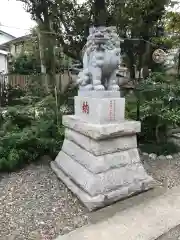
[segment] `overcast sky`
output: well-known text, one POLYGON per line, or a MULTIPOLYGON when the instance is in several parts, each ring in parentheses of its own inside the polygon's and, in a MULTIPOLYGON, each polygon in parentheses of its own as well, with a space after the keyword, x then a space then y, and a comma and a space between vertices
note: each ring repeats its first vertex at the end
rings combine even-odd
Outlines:
MULTIPOLYGON (((33 28, 31 27, 35 26, 35 22, 31 20, 31 16, 24 10, 23 5, 22 3, 15 0, 0 0, 0 29, 9 33, 17 37, 24 35, 27 33, 28 33, 28 29, 33 28), (4 25, 6 26, 1 26, 4 25)), ((79 2, 83 2, 85 0, 79 0, 79 2)), ((180 11, 180 7, 178 10, 180 11)))
POLYGON ((0 0, 0 29, 5 31, 17 37, 26 34, 28 31, 28 29, 32 28, 35 24, 36 23, 31 20, 31 16, 24 10, 23 5, 21 2, 14 0, 0 0), (1 26, 4 25, 8 27, 1 26))
MULTIPOLYGON (((17 37, 24 35, 27 33, 28 33, 28 29, 33 28, 31 27, 35 26, 35 22, 31 20, 31 16, 24 10, 22 2, 21 2, 14 0, 0 0, 0 29, 9 33, 17 37), (6 26, 1 26, 4 25, 6 26)), ((85 0, 79 0, 79 2, 83 2, 85 0)))

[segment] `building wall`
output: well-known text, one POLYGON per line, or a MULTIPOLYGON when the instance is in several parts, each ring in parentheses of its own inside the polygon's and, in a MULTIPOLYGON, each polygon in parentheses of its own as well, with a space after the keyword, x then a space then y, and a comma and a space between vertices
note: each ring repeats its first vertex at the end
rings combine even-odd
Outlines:
POLYGON ((10 51, 11 55, 16 57, 20 55, 23 51, 23 44, 19 43, 20 44, 17 43, 15 44, 11 44, 10 47, 10 51))
POLYGON ((3 71, 6 73, 8 72, 7 61, 7 56, 3 54, 0 53, 0 72, 3 71))
POLYGON ((28 40, 27 40, 23 42, 16 42, 11 44, 9 48, 9 52, 10 52, 12 56, 17 57, 21 54, 28 53, 26 52, 31 53, 33 52, 33 46, 32 41, 28 40))

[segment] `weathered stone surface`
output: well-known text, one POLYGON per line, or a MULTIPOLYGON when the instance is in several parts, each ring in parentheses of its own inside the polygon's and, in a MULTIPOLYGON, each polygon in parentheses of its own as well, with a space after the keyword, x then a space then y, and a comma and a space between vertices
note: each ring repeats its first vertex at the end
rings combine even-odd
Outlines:
POLYGON ((59 169, 56 163, 57 162, 51 162, 51 166, 54 172, 56 173, 57 177, 61 179, 72 192, 76 195, 89 210, 90 211, 91 211, 97 208, 103 207, 105 205, 104 198, 105 200, 105 196, 104 195, 100 195, 93 197, 92 197, 85 192, 74 183, 61 169, 59 169))
POLYGON ((149 153, 149 158, 153 160, 156 160, 157 159, 157 155, 153 153, 151 153, 150 155, 149 153))
POLYGON ((161 155, 157 157, 159 158, 157 159, 162 160, 166 160, 166 157, 163 155, 161 155))
POLYGON ((126 120, 121 122, 117 124, 104 124, 102 125, 98 124, 94 124, 88 123, 73 115, 69 116, 65 115, 67 116, 63 116, 63 124, 64 126, 96 140, 105 139, 114 137, 125 136, 130 136, 134 135, 139 132, 140 132, 141 128, 141 123, 137 121, 130 121, 126 120))
POLYGON ((56 162, 51 162, 51 166, 54 172, 56 173, 57 177, 61 179, 67 186, 82 202, 88 209, 90 211, 92 211, 98 208, 103 207, 106 205, 119 200, 122 199, 126 198, 134 194, 142 191, 142 185, 146 186, 148 190, 152 187, 151 183, 154 182, 152 178, 148 178, 145 180, 137 182, 134 182, 131 184, 121 187, 120 188, 110 192, 98 195, 93 197, 91 196, 81 188, 76 185, 71 179, 71 178, 66 175, 58 166, 56 162))
POLYGON ((75 116, 63 116, 63 123, 66 129, 65 134, 65 140, 61 151, 58 155, 55 161, 50 164, 57 175, 81 200, 90 210, 102 207, 120 199, 123 199, 129 196, 151 188, 152 178, 148 176, 141 163, 137 146, 136 133, 140 132, 141 126, 140 122, 124 120, 125 112, 125 99, 120 97, 119 87, 117 84, 117 74, 120 58, 120 43, 114 27, 100 27, 96 28, 92 27, 90 31, 90 35, 88 38, 88 42, 84 48, 83 55, 83 69, 78 76, 78 83, 81 87, 78 95, 75 99, 75 116), (110 50, 108 44, 112 45, 110 50), (104 46, 103 51, 100 45, 104 46), (103 41, 99 44, 102 39, 103 41))
POLYGON ((99 98, 120 98, 120 92, 118 91, 87 91, 79 90, 78 92, 78 96, 80 97, 84 97, 99 98))
POLYGON ((83 49, 83 70, 79 73, 77 82, 80 86, 80 89, 86 90, 90 90, 103 91, 106 89, 114 91, 118 91, 119 87, 117 84, 117 71, 119 66, 122 61, 120 44, 120 40, 115 27, 93 27, 94 28, 90 28, 90 34, 87 39, 87 42, 83 49), (99 41, 100 39, 101 43, 99 41))
POLYGON ((142 191, 147 191, 148 190, 156 187, 157 185, 160 186, 163 184, 161 183, 156 181, 150 176, 148 176, 144 181, 143 179, 141 191, 144 192, 142 191))
POLYGON ((98 174, 94 174, 90 172, 85 168, 73 159, 63 152, 61 151, 55 160, 59 168, 63 170, 73 181, 74 182, 90 195, 93 196, 97 196, 95 195, 106 193, 113 190, 126 185, 131 184, 135 181, 141 181, 145 180, 148 176, 140 162, 132 165, 128 165, 125 167, 110 170, 106 172, 98 174))
POLYGON ((173 158, 173 156, 171 155, 167 155, 166 158, 168 160, 172 160, 173 158))
POLYGON ((85 121, 88 122, 96 124, 103 124, 120 122, 124 120, 125 110, 125 99, 123 98, 101 98, 81 97, 77 96, 76 98, 75 96, 75 115, 85 121))
POLYGON ((67 139, 65 139, 63 144, 62 151, 78 162, 90 171, 94 173, 99 173, 104 172, 112 168, 116 168, 123 167, 127 165, 132 165, 132 164, 140 162, 140 158, 138 152, 136 148, 120 152, 99 156, 95 156, 89 152, 88 152, 76 144, 71 141, 67 139))
POLYGON ((99 141, 94 140, 79 133, 69 129, 66 129, 65 133, 65 137, 69 140, 73 141, 74 142, 83 148, 90 152, 96 156, 101 156, 101 155, 113 153, 122 151, 134 148, 137 148, 137 144, 136 137, 135 135, 130 137, 131 136, 126 136, 122 137, 99 141))
POLYGON ((63 170, 63 172, 67 175, 79 186, 87 192, 89 193, 89 195, 93 196, 97 195, 96 192, 97 188, 99 188, 100 187, 96 185, 98 180, 97 176, 89 171, 81 165, 79 164, 66 154, 62 151, 61 151, 56 158, 56 160, 55 160, 59 168, 63 170))

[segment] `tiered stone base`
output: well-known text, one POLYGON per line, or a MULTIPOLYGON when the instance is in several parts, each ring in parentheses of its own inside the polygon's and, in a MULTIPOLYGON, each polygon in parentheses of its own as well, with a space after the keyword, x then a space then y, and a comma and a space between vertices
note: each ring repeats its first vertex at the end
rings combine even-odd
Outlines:
POLYGON ((64 116, 63 123, 66 128, 65 134, 65 138, 63 146, 55 161, 51 163, 52 168, 57 175, 67 186, 84 204, 90 211, 110 204, 121 199, 123 199, 140 192, 145 191, 153 187, 155 183, 153 179, 146 172, 141 162, 137 148, 136 133, 140 131, 140 123, 135 121, 127 121, 125 120, 117 123, 105 124, 99 124, 89 123, 76 116, 64 116))

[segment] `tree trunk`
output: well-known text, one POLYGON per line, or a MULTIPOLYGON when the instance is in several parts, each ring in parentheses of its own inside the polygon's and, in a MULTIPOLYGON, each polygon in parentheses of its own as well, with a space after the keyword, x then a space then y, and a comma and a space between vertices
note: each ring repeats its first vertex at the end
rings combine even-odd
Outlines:
POLYGON ((46 70, 50 77, 50 84, 53 90, 55 86, 55 72, 56 74, 55 67, 55 54, 54 50, 56 45, 56 39, 54 35, 55 34, 51 34, 52 30, 51 24, 51 20, 49 15, 48 13, 48 9, 44 9, 46 10, 43 13, 44 18, 44 22, 43 27, 45 32, 48 32, 43 34, 43 41, 44 45, 43 47, 46 52, 46 58, 45 56, 46 66, 46 70))
POLYGON ((44 59, 44 50, 42 45, 41 34, 39 27, 40 28, 39 26, 37 32, 39 44, 39 51, 41 66, 41 72, 42 74, 46 74, 46 68, 44 62, 45 62, 44 59))
POLYGON ((177 72, 178 78, 180 75, 180 50, 179 48, 178 59, 178 63, 177 72))
POLYGON ((94 3, 94 25, 97 26, 105 26, 107 22, 107 13, 105 0, 95 0, 94 3))
POLYGON ((159 129, 161 125, 162 124, 158 124, 156 127, 155 133, 156 137, 156 141, 159 145, 160 142, 159 129))

